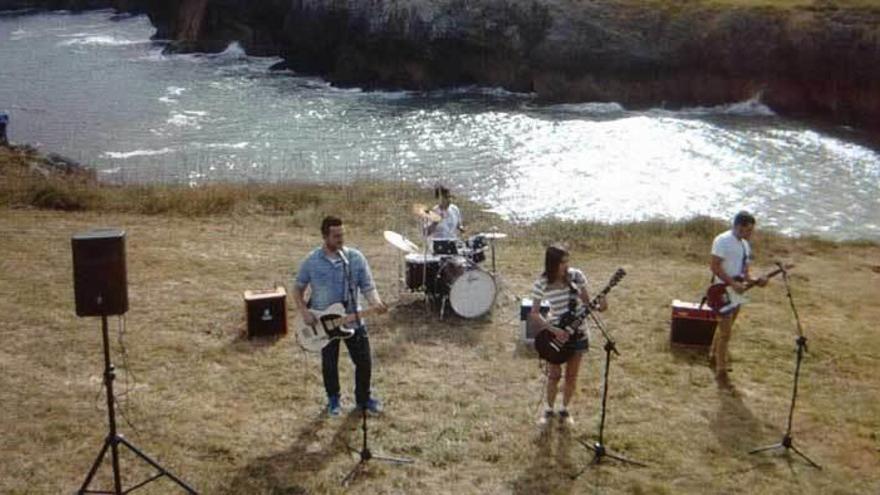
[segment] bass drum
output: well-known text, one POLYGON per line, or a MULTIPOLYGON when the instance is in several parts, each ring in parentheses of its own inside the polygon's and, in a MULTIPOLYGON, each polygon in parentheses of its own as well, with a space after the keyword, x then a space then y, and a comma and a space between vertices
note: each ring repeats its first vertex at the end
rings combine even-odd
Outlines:
POLYGON ((494 303, 496 295, 496 284, 494 278, 487 272, 479 268, 471 266, 464 270, 451 282, 449 292, 449 302, 454 312, 464 318, 477 318, 490 311, 494 303))

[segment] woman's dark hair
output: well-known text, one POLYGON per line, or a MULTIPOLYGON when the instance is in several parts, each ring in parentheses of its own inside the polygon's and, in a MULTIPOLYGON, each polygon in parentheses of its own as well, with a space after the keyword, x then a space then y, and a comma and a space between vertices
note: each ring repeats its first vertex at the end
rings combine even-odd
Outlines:
POLYGON ((330 232, 330 228, 336 226, 342 226, 344 222, 340 218, 330 215, 332 216, 327 216, 322 220, 321 227, 321 232, 323 236, 327 236, 330 232))
POLYGON ((449 189, 442 185, 436 185, 434 191, 434 195, 437 199, 441 198, 449 199, 450 193, 449 189))
POLYGON ((556 244, 547 247, 545 254, 544 271, 544 275, 547 279, 548 283, 555 283, 559 267, 565 257, 569 255, 568 251, 563 246, 556 244))

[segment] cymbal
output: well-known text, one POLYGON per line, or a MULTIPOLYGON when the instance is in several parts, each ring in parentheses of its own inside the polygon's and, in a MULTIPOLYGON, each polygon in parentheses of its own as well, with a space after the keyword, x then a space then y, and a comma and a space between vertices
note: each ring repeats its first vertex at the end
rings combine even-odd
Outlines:
POLYGON ((499 232, 491 232, 489 233, 481 233, 482 236, 487 239, 494 240, 503 239, 509 236, 505 233, 499 232))
POLYGON ((383 234, 384 238, 393 246, 407 253, 416 253, 420 252, 419 247, 401 235, 395 232, 386 230, 383 234))
POLYGON ((442 217, 436 213, 432 211, 427 207, 423 204, 416 203, 412 205, 412 212, 419 218, 425 221, 432 222, 432 223, 441 221, 442 217))

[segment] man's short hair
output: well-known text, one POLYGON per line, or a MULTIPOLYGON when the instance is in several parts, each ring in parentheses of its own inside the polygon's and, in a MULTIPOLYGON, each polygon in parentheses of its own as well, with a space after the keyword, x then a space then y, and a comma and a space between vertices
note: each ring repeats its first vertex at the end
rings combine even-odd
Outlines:
POLYGON ((343 222, 341 218, 330 215, 332 216, 327 216, 322 220, 321 227, 321 232, 323 236, 327 236, 330 232, 330 228, 337 226, 342 226, 343 222))
POLYGON ((736 214, 733 220, 733 226, 746 226, 755 225, 756 221, 754 216, 748 212, 743 210, 736 214))

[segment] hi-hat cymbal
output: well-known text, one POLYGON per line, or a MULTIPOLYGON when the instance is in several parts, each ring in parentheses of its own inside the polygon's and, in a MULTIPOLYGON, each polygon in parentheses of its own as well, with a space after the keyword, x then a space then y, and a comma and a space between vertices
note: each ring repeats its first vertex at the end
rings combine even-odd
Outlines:
POLYGON ((412 205, 412 211, 416 216, 422 220, 430 222, 439 222, 443 219, 440 215, 432 211, 427 207, 423 204, 416 203, 412 205))
POLYGON ((481 233, 481 234, 484 238, 492 240, 503 239, 509 236, 505 233, 499 232, 491 232, 489 233, 481 233))
POLYGON ((385 239, 393 246, 407 253, 416 253, 420 252, 419 247, 401 235, 395 232, 386 230, 383 234, 385 239))

